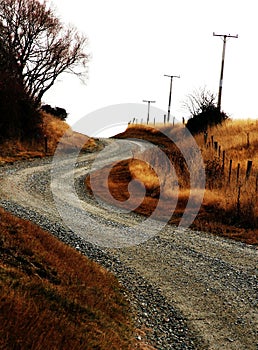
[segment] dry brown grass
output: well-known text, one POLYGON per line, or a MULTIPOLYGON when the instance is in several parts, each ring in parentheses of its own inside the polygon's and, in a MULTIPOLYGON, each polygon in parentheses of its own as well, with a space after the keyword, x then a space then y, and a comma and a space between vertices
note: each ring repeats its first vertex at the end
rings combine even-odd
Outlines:
POLYGON ((160 184, 159 178, 153 169, 150 165, 150 164, 141 160, 135 159, 131 159, 129 163, 129 172, 131 173, 132 179, 136 179, 143 183, 144 183, 147 192, 159 188, 160 184))
POLYGON ((202 151, 203 157, 206 163, 207 175, 207 186, 203 206, 208 212, 206 225, 209 226, 211 231, 226 232, 225 234, 237 239, 243 240, 251 244, 258 244, 258 199, 257 186, 258 164, 258 121, 254 120, 237 120, 226 122, 221 126, 211 128, 208 132, 208 148, 204 143, 203 134, 195 137, 202 151), (247 181, 246 177, 247 163, 250 159, 253 162, 251 175, 247 181), (212 136, 214 141, 217 141, 221 149, 220 154, 212 146, 212 136), (222 152, 225 151, 226 157, 225 156, 224 172, 222 166, 222 152), (232 167, 231 176, 229 177, 230 160, 232 160, 232 167), (240 167, 239 176, 237 180, 237 173, 238 163, 240 167), (221 228, 218 224, 221 223, 221 228))
POLYGON ((62 141, 62 147, 68 151, 71 147, 75 147, 85 141, 82 151, 92 152, 93 150, 100 148, 95 139, 86 137, 86 136, 79 133, 73 132, 67 123, 49 114, 42 112, 42 133, 43 137, 37 137, 35 134, 35 138, 29 141, 13 140, 9 140, 0 144, 0 164, 8 162, 13 162, 17 160, 24 160, 34 158, 41 158, 47 155, 53 155, 56 149, 58 143, 64 134, 67 133, 66 139, 62 141), (47 153, 46 153, 44 136, 47 136, 47 153))
MULTIPOLYGON (((208 143, 212 138, 221 145, 221 154, 224 149, 226 153, 224 173, 222 171, 222 160, 212 147, 208 147, 204 143, 204 135, 197 135, 196 140, 202 152, 206 170, 206 189, 204 199, 200 211, 191 228, 204 230, 251 244, 258 244, 258 218, 256 181, 258 153, 258 121, 230 121, 223 125, 212 128, 209 132, 208 143), (253 168, 249 180, 245 181, 246 164, 249 159, 253 160, 253 168), (233 167, 230 184, 228 180, 228 167, 229 159, 233 159, 233 167), (236 172, 237 162, 242 166, 239 179, 236 184, 236 172), (249 146, 247 146, 247 136, 249 132, 249 146)), ((167 195, 160 213, 158 214, 160 219, 171 201, 176 200, 173 188, 167 176, 169 168, 164 162, 157 164, 158 160, 154 150, 154 154, 145 154, 145 161, 160 166, 165 174, 158 179, 152 168, 142 162, 135 159, 128 160, 115 164, 109 176, 109 190, 117 200, 123 201, 128 198, 128 183, 133 179, 137 179, 146 186, 146 195, 142 203, 135 211, 148 216, 153 212, 158 203, 160 190, 159 185, 164 189, 167 195)), ((150 127, 138 125, 132 125, 124 132, 116 137, 123 138, 138 138, 147 140, 161 147, 175 167, 179 185, 179 191, 176 209, 170 221, 176 224, 180 222, 189 198, 189 175, 187 167, 180 152, 175 146, 171 140, 157 130, 150 127)), ((181 140, 183 135, 183 126, 177 126, 173 130, 168 126, 159 128, 168 135, 181 140)), ((92 174, 101 182, 102 173, 92 174)), ((186 144, 190 141, 185 138, 181 144, 186 144)), ((101 198, 105 200, 105 189, 101 198)), ((87 186, 90 187, 90 182, 87 178, 87 186)))
POLYGON ((238 216, 240 221, 244 221, 245 226, 258 227, 257 198, 257 187, 258 163, 258 121, 245 120, 239 120, 235 121, 229 121, 221 126, 210 129, 208 135, 208 142, 211 142, 211 136, 221 147, 221 152, 215 151, 214 148, 205 146, 201 135, 196 137, 198 143, 202 151, 203 157, 207 164, 212 162, 213 170, 209 172, 208 178, 210 190, 206 192, 206 203, 212 203, 216 202, 216 206, 234 218, 238 216), (252 160, 252 170, 248 181, 246 177, 247 161, 252 160), (222 153, 224 150, 226 155, 225 160, 224 171, 222 171, 222 153), (232 171, 229 179, 229 173, 230 160, 232 160, 232 171), (240 166, 239 178, 237 180, 237 171, 238 163, 240 166))
MULTIPOLYGON (((242 167, 246 167, 246 162, 248 159, 252 159, 257 170, 258 164, 258 120, 228 120, 221 126, 211 128, 208 133, 209 137, 214 135, 214 141, 218 141, 222 148, 226 153, 228 159, 232 159, 236 162, 240 163, 242 167), (249 135, 249 148, 247 143, 248 133, 249 135)), ((203 135, 197 135, 196 138, 197 143, 203 148, 203 135)), ((208 141, 212 140, 208 137, 208 141)), ((204 155, 205 158, 205 152, 204 155)))
POLYGON ((81 349, 129 349, 136 348, 132 340, 133 330, 130 311, 118 281, 108 272, 73 249, 63 244, 49 234, 30 223, 14 217, 0 209, 0 249, 1 253, 0 264, 0 349, 81 349))

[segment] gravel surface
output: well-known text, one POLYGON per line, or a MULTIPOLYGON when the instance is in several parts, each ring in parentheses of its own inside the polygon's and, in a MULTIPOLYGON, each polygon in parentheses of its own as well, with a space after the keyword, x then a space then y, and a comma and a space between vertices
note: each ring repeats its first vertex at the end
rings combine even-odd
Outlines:
MULTIPOLYGON (((136 314, 135 327, 147 329, 148 342, 157 349, 258 349, 257 332, 258 327, 257 300, 258 295, 257 270, 257 248, 201 232, 194 232, 189 229, 178 229, 168 225, 155 236, 138 245, 120 248, 101 248, 93 244, 85 237, 75 233, 64 224, 56 207, 50 187, 52 158, 48 159, 17 163, 0 167, 0 205, 16 215, 30 220, 48 230, 64 242, 72 246, 114 273, 125 288, 125 292, 136 314)), ((83 185, 83 180, 86 174, 91 168, 95 155, 89 153, 78 158, 75 171, 75 190, 82 206, 80 209, 74 199, 66 196, 66 166, 70 161, 69 155, 62 163, 62 179, 60 186, 59 196, 74 215, 83 210, 87 213, 85 225, 90 238, 90 232, 95 232, 98 226, 103 235, 112 232, 122 232, 129 235, 132 226, 142 221, 142 217, 132 213, 122 214, 103 206, 87 195, 83 185)), ((141 338, 141 332, 136 336, 141 338)))

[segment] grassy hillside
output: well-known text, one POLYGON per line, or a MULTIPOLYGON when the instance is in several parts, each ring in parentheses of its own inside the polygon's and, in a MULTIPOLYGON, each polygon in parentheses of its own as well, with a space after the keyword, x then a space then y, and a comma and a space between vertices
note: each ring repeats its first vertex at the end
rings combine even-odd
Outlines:
POLYGON ((132 344, 133 330, 130 311, 118 281, 108 272, 73 249, 63 244, 48 233, 28 222, 16 218, 0 209, 0 291, 0 349, 81 349, 130 349, 135 348, 132 344))
POLYGON ((208 177, 204 203, 209 210, 213 209, 213 222, 217 216, 223 224, 233 225, 250 231, 250 236, 253 229, 253 236, 257 237, 258 221, 258 125, 258 121, 250 121, 239 120, 235 121, 228 121, 221 126, 210 130, 208 136, 207 144, 205 146, 202 135, 195 137, 201 149, 208 171, 208 177), (248 161, 252 161, 252 168, 249 178, 246 177, 248 161), (212 140, 218 142, 219 149, 215 150, 212 146, 212 140), (223 167, 223 150, 225 153, 224 170, 223 167))
MULTIPOLYGON (((59 141, 65 132, 67 132, 68 136, 65 141, 64 147, 69 148, 71 145, 71 138, 73 146, 76 142, 80 143, 83 137, 83 141, 86 136, 79 133, 74 133, 67 123, 47 113, 41 112, 43 121, 42 126, 42 131, 43 137, 37 137, 37 135, 32 139, 28 141, 14 140, 8 140, 0 144, 0 164, 7 162, 12 162, 17 160, 21 160, 33 158, 41 158, 47 155, 53 155, 55 151, 57 145, 59 141), (46 150, 45 143, 45 139, 45 135, 47 139, 47 153, 46 150), (70 133, 71 137, 68 137, 70 133)), ((97 141, 92 138, 87 138, 83 150, 88 151, 92 151, 99 148, 99 144, 98 146, 97 141)))
MULTIPOLYGON (((197 135, 196 140, 202 153, 206 172, 206 187, 204 199, 198 215, 193 223, 192 228, 203 230, 222 235, 251 244, 258 244, 258 219, 257 196, 258 152, 258 121, 229 121, 220 126, 209 129, 206 143, 203 134, 197 135), (246 181, 246 168, 248 159, 253 161, 250 177, 246 181), (230 158, 232 162, 232 168, 229 180, 229 170, 230 158), (222 161, 223 150, 225 152, 224 169, 222 161), (237 170, 239 162, 239 175, 237 180, 237 170), (213 147, 217 141, 217 150, 213 147)), ((158 179, 152 168, 142 162, 135 159, 126 160, 114 165, 109 177, 109 185, 110 191, 116 199, 123 201, 129 197, 128 184, 132 179, 139 179, 145 186, 147 191, 143 202, 135 211, 149 216, 156 207, 159 199, 160 186, 164 188, 166 195, 163 201, 163 206, 158 214, 160 219, 171 201, 176 200, 174 190, 168 177, 169 165, 160 162, 155 151, 151 154, 145 154, 146 161, 156 162, 155 166, 159 166, 162 171, 162 176, 158 179)), ((123 133, 116 137, 121 138, 138 138, 147 140, 161 147, 174 165, 179 184, 179 194, 176 209, 170 221, 172 223, 178 224, 184 212, 189 196, 189 173, 182 155, 173 142, 158 130, 145 126, 136 126, 132 125, 123 133)), ((174 128, 164 126, 159 129, 167 134, 182 140, 186 145, 190 141, 185 137, 183 126, 178 126, 174 128)), ((92 175, 101 186, 102 173, 98 172, 92 175)), ((87 185, 90 189, 90 181, 88 177, 87 185)), ((105 199, 105 190, 101 199, 105 199)))

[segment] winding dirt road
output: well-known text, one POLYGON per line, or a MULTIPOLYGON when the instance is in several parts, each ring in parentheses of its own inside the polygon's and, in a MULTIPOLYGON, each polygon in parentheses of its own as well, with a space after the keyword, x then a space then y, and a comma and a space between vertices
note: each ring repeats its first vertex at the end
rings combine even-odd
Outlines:
MULTIPOLYGON (((70 155, 60 159, 53 164, 45 161, 28 163, 28 167, 1 167, 0 172, 0 190, 1 200, 10 201, 47 217, 53 221, 65 223, 77 233, 87 240, 97 243, 101 240, 107 251, 117 257, 124 263, 138 272, 152 285, 159 288, 163 296, 187 318, 189 326, 200 340, 203 349, 230 349, 235 350, 258 349, 258 320, 257 307, 258 287, 257 269, 258 257, 256 248, 208 234, 195 232, 188 229, 177 229, 171 226, 165 226, 154 235, 149 236, 149 232, 142 232, 141 243, 135 245, 133 240, 138 238, 130 235, 134 226, 144 221, 141 217, 132 213, 122 213, 109 206, 105 206, 83 193, 77 193, 82 187, 71 184, 71 177, 82 183, 86 173, 94 170, 95 153, 79 156, 73 168, 74 159, 70 155), (116 236, 120 236, 131 244, 121 244, 121 248, 115 248, 116 236)), ((124 159, 126 151, 130 157, 131 147, 123 140, 123 153, 116 147, 110 149, 109 161, 124 159)), ((137 150, 142 145, 134 143, 137 150)), ((105 154, 104 165, 107 158, 105 154)), ((102 164, 101 158, 98 164, 102 164)))

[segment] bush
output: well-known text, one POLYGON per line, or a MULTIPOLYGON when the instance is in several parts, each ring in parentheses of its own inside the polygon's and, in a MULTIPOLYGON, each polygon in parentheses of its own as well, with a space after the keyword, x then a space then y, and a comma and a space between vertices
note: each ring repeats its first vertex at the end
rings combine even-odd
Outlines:
POLYGON ((215 101, 216 99, 216 95, 204 87, 194 91, 193 93, 188 95, 186 100, 183 105, 190 113, 191 117, 187 122, 186 126, 192 134, 197 134, 197 133, 206 131, 210 127, 220 124, 229 117, 225 113, 220 111, 216 105, 215 101))
POLYGON ((193 116, 189 119, 186 125, 188 129, 192 134, 196 134, 201 132, 205 132, 208 128, 209 127, 215 126, 220 124, 224 121, 228 119, 228 117, 225 113, 220 111, 215 105, 211 105, 213 106, 209 106, 201 112, 200 113, 193 116))
POLYGON ((41 110, 42 110, 47 113, 52 115, 64 121, 67 117, 68 114, 64 108, 58 107, 53 108, 53 107, 47 104, 41 106, 41 110))

